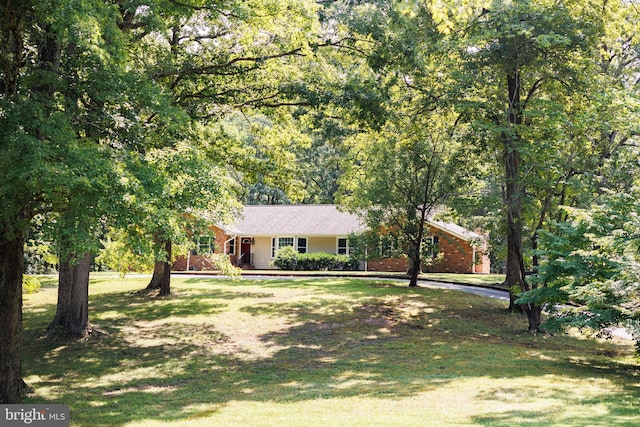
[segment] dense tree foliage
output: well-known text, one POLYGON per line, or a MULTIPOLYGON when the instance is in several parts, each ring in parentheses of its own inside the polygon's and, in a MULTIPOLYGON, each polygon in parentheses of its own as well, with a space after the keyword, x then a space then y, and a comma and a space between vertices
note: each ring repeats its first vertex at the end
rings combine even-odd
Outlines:
POLYGON ((572 137, 581 143, 567 161, 567 178, 558 183, 560 199, 555 215, 550 215, 549 225, 541 235, 541 241, 534 255, 540 259, 540 275, 534 278, 541 288, 526 293, 521 297, 522 301, 546 304, 552 309, 552 316, 544 327, 556 330, 568 326, 586 327, 598 333, 607 332, 610 327, 623 325, 629 327, 638 343, 637 264, 637 178, 639 170, 638 121, 640 111, 638 74, 640 63, 639 39, 636 31, 640 15, 634 5, 623 3, 610 3, 595 15, 605 24, 599 39, 597 54, 590 58, 598 73, 592 75, 594 84, 579 105, 572 103, 573 120, 564 122, 571 124, 572 137), (578 305, 571 308, 561 304, 568 302, 578 305))
POLYGON ((123 102, 133 83, 130 71, 123 65, 126 58, 117 25, 117 14, 105 2, 87 1, 18 2, 6 1, 0 4, 2 44, 0 67, 3 82, 0 97, 1 143, 0 167, 3 171, 0 192, 3 203, 2 209, 0 300, 9 305, 0 311, 7 335, 2 337, 1 355, 3 370, 0 400, 4 403, 20 400, 20 293, 22 278, 23 243, 31 220, 38 214, 57 213, 55 227, 63 270, 71 274, 61 274, 59 308, 75 303, 74 310, 60 310, 55 318, 79 331, 86 331, 86 282, 81 276, 88 278, 88 270, 78 267, 96 247, 90 240, 96 234, 98 217, 109 214, 110 196, 117 193, 117 153, 128 145, 119 130, 116 117, 134 113, 133 106, 123 102))
POLYGON ((597 204, 588 209, 567 209, 568 220, 557 224, 553 232, 545 231, 541 233, 541 244, 544 261, 536 278, 541 286, 524 294, 517 301, 524 303, 547 304, 551 316, 543 325, 546 330, 555 332, 571 327, 589 330, 599 335, 611 333, 611 328, 623 326, 630 330, 637 342, 640 335, 640 223, 638 219, 638 188, 629 194, 607 193, 598 198, 597 204))
MULTIPOLYGON (((185 143, 220 168, 217 176, 224 177, 232 170, 235 177, 268 185, 273 182, 285 187, 296 181, 282 178, 290 175, 292 162, 288 148, 296 132, 290 125, 287 115, 276 113, 266 118, 259 110, 266 111, 307 102, 298 89, 305 70, 303 60, 322 44, 315 29, 317 4, 309 1, 229 1, 210 2, 152 2, 142 1, 135 5, 121 5, 121 11, 134 36, 131 47, 136 68, 142 70, 170 99, 170 106, 180 112, 178 116, 186 128, 179 127, 169 134, 164 129, 153 138, 160 145, 155 155, 145 153, 152 170, 157 171, 152 156, 165 156, 170 149, 179 154, 174 147, 185 143)), ((225 212, 224 206, 232 206, 230 198, 220 197, 221 193, 194 174, 191 180, 180 179, 189 168, 177 167, 178 174, 168 175, 156 192, 146 199, 154 206, 145 213, 150 215, 143 231, 155 243, 156 267, 149 287, 160 287, 162 295, 168 293, 172 243, 186 238, 190 227, 185 227, 185 212, 193 213, 188 218, 201 219, 204 212, 225 212), (176 186, 191 187, 190 197, 177 206, 172 194, 176 186), (196 205, 217 199, 217 208, 198 209, 196 205), (203 191, 192 191, 196 186, 203 191)), ((210 223, 227 219, 222 215, 209 215, 210 223)), ((294 188, 285 188, 287 194, 295 194, 294 188)))
MULTIPOLYGON (((506 280, 508 286, 524 292, 532 288, 526 279, 526 253, 523 241, 527 214, 532 208, 526 200, 538 167, 545 167, 552 153, 570 151, 561 135, 551 133, 558 127, 549 127, 551 118, 563 117, 565 104, 558 101, 558 97, 580 89, 579 85, 585 69, 582 58, 587 57, 595 31, 577 10, 552 4, 525 1, 514 3, 492 2, 470 26, 464 62, 468 74, 475 77, 468 90, 476 94, 475 99, 467 96, 477 122, 485 132, 486 142, 498 152, 502 171, 502 197, 505 208, 504 212, 507 249, 506 280)), ((542 306, 529 304, 522 306, 529 319, 529 329, 534 332, 539 328, 542 306)), ((539 169, 543 174, 550 169, 539 169)))
POLYGON ((64 0, 43 2, 2 2, 2 90, 0 107, 2 124, 2 193, 2 257, 1 294, 4 331, 2 351, 3 381, 2 402, 19 401, 20 384, 20 323, 23 244, 34 215, 54 213, 56 239, 61 265, 58 310, 52 326, 77 334, 88 333, 88 264, 98 245, 98 237, 112 221, 116 226, 131 225, 130 235, 152 235, 159 260, 169 261, 174 232, 187 233, 180 223, 190 213, 196 215, 206 209, 213 218, 227 197, 231 193, 226 176, 226 164, 218 157, 223 150, 212 141, 200 141, 202 130, 231 110, 287 104, 292 92, 284 86, 298 76, 293 62, 311 48, 304 38, 312 30, 315 2, 299 2, 107 2, 88 0, 64 0), (208 159, 218 166, 203 166, 208 159))
POLYGON ((371 229, 402 236, 398 239, 400 253, 407 255, 410 262, 409 270, 410 286, 417 286, 417 281, 421 268, 427 235, 426 220, 432 218, 437 210, 465 186, 462 179, 465 173, 463 163, 457 160, 465 156, 456 120, 451 113, 439 111, 424 115, 396 106, 401 113, 388 122, 380 131, 365 133, 352 140, 352 149, 361 154, 353 166, 352 172, 344 175, 343 187, 347 195, 342 201, 351 209, 364 215, 371 229))

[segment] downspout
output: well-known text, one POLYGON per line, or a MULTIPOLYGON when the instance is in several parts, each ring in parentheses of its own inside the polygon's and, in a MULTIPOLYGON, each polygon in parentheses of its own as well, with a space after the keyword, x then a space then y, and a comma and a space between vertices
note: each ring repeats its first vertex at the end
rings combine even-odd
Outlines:
POLYGON ((368 270, 368 251, 366 247, 365 249, 365 254, 364 267, 364 271, 367 272, 368 270))
POLYGON ((474 246, 472 246, 473 251, 472 252, 472 274, 475 274, 476 272, 476 247, 474 246))

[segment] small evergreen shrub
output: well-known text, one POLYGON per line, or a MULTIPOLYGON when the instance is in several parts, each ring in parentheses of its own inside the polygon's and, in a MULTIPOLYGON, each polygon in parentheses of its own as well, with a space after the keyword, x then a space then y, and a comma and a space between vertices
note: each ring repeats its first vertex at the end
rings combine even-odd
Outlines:
POLYGON ((277 257, 273 260, 273 265, 278 268, 284 270, 312 271, 335 270, 357 270, 359 265, 358 261, 346 255, 336 255, 323 252, 307 253, 300 254, 292 247, 286 247, 279 250, 277 257))
POLYGON ((289 246, 283 248, 279 250, 277 255, 273 262, 274 266, 282 270, 297 270, 297 259, 298 253, 293 247, 289 246))

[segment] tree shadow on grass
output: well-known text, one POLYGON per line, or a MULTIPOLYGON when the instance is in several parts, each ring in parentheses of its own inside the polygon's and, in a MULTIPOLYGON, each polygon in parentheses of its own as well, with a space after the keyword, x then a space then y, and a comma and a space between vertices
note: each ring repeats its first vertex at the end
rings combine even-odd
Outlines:
MULTIPOLYGON (((49 403, 70 403, 73 424, 81 426, 118 425, 145 420, 179 420, 210 416, 231 401, 297 402, 323 398, 371 397, 400 399, 433 390, 458 379, 471 377, 512 378, 515 385, 522 376, 552 371, 569 378, 618 377, 630 374, 629 368, 586 355, 583 341, 564 338, 558 342, 530 336, 518 336, 511 317, 493 302, 455 292, 425 289, 407 290, 376 283, 367 285, 344 282, 324 289, 325 294, 338 290, 345 295, 325 299, 315 294, 305 301, 272 301, 269 292, 232 292, 224 290, 180 291, 173 297, 151 300, 124 292, 92 297, 92 312, 109 335, 88 341, 39 338, 37 334, 27 332, 25 375, 37 377, 37 388, 52 391, 45 399, 49 403), (224 314, 230 301, 242 298, 247 300, 238 312, 255 321, 232 330, 236 335, 223 332, 214 316, 224 314), (251 335, 251 329, 277 315, 285 319, 283 326, 251 335), (489 357, 478 352, 493 352, 489 357), (232 351, 242 347, 250 351, 232 351)), ((474 421, 481 424, 502 423, 528 415, 543 423, 546 415, 524 410, 488 413, 474 421)), ((632 408, 616 400, 639 397, 638 390, 621 388, 603 403, 611 412, 622 413, 632 408)), ((497 401, 505 390, 488 390, 477 395, 482 401, 497 401)), ((29 324, 42 322, 43 312, 29 313, 29 324)), ((552 399, 586 403, 566 395, 551 395, 552 399)), ((33 401, 42 401, 42 395, 35 395, 33 401)), ((323 292, 319 285, 313 289, 323 292)))
MULTIPOLYGON (((592 391, 587 390, 582 392, 578 391, 574 393, 568 392, 571 385, 554 389, 532 386, 525 389, 516 385, 510 387, 503 387, 487 390, 480 394, 481 399, 491 402, 495 405, 484 413, 473 418, 473 424, 495 426, 531 425, 557 425, 581 427, 586 426, 628 426, 637 425, 640 420, 640 405, 637 400, 639 394, 637 388, 626 385, 619 386, 615 392, 605 394, 599 393, 594 395, 592 391), (550 402, 536 410, 527 409, 533 396, 537 399, 550 402), (588 412, 580 411, 586 406, 593 406, 599 410, 588 412)), ((602 378, 607 378, 609 372, 593 372, 587 369, 586 374, 600 374, 602 378)), ((615 376, 615 368, 611 374, 615 376)))

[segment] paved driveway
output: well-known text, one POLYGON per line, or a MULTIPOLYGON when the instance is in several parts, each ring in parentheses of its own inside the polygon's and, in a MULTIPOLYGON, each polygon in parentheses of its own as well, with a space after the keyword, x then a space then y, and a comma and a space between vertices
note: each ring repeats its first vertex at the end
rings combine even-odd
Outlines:
POLYGON ((423 280, 420 280, 418 285, 423 286, 458 290, 486 297, 497 299, 509 302, 509 295, 508 291, 493 288, 489 288, 467 285, 456 284, 423 280))
MULTIPOLYGON (((508 291, 499 289, 468 285, 426 280, 418 280, 419 286, 457 290, 509 302, 509 295, 508 291)), ((243 279, 261 280, 262 279, 291 279, 303 277, 328 278, 336 278, 336 276, 305 276, 285 275, 281 276, 267 275, 253 275, 244 273, 242 276, 243 279)), ((407 282, 408 279, 389 278, 357 276, 353 276, 352 279, 373 280, 385 280, 399 282, 407 282)), ((212 277, 219 278, 220 276, 211 275, 211 276, 199 274, 198 277, 212 277)))

